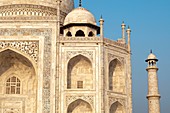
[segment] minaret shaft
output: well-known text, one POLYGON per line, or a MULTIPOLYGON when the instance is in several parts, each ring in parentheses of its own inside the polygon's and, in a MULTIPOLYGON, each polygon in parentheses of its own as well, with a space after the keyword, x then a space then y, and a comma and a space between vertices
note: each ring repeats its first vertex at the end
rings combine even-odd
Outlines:
POLYGON ((156 69, 149 69, 148 72, 148 95, 153 95, 157 94, 158 95, 159 94, 158 85, 157 71, 156 69))
POLYGON ((160 113, 160 97, 158 87, 158 83, 157 72, 158 68, 154 67, 156 68, 147 68, 148 74, 148 96, 147 94, 148 102, 148 111, 149 109, 148 113, 160 113))

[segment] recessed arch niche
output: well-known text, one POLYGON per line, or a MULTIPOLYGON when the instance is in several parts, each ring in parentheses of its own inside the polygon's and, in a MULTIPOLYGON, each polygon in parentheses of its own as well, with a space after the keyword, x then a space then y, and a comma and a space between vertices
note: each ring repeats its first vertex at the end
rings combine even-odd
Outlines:
POLYGON ((66 35, 66 36, 71 37, 72 37, 72 34, 69 30, 66 35))
MULTIPOLYGON (((36 74, 35 69, 32 62, 25 56, 24 56, 17 51, 7 49, 5 50, 0 52, 0 81, 3 81, 1 82, 0 83, 0 104, 5 105, 1 107, 3 110, 8 112, 9 108, 10 110, 13 109, 15 110, 18 109, 18 111, 24 112, 25 111, 29 111, 33 113, 36 113, 37 105, 37 78, 36 74), (9 88, 7 87, 7 83, 10 83, 10 90, 14 90, 16 92, 16 90, 19 90, 19 93, 6 93, 9 88), (12 108, 9 106, 7 106, 11 104, 13 105, 12 108), (17 105, 19 103, 26 103, 23 105, 24 104, 17 105), (13 87, 16 89, 12 89, 14 84, 15 87, 13 87), (3 97, 4 93, 6 98, 3 97), (15 85, 14 83, 15 81, 15 85)), ((14 111, 9 111, 10 112, 16 112, 14 111)))
POLYGON ((74 57, 69 60, 67 67, 67 89, 93 89, 93 73, 92 64, 90 60, 86 57, 82 55, 78 55, 74 57))
POLYGON ((89 37, 93 37, 94 35, 94 34, 91 30, 88 35, 89 37))
POLYGON ((109 84, 109 90, 112 90, 113 92, 124 93, 125 93, 125 79, 124 72, 124 68, 122 64, 118 59, 115 59, 111 61, 109 65, 109 80, 108 78, 109 84))

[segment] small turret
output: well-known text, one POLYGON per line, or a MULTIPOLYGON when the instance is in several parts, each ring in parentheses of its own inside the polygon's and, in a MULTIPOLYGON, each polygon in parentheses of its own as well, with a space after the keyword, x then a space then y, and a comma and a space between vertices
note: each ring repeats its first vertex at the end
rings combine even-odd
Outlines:
POLYGON ((104 21, 102 17, 102 15, 99 21, 100 23, 100 37, 103 38, 104 38, 104 31, 103 24, 104 26, 104 21))
POLYGON ((125 35, 125 30, 126 26, 124 22, 124 20, 121 25, 122 29, 122 38, 124 42, 126 42, 125 35))
POLYGON ((128 52, 131 53, 131 48, 130 44, 132 44, 130 42, 131 30, 129 26, 128 25, 128 29, 126 30, 128 38, 128 52))

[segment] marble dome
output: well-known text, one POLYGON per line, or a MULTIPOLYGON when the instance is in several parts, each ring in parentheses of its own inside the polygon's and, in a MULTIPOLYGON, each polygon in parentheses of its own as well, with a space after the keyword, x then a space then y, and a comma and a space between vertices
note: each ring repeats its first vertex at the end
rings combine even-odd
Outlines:
POLYGON ((148 56, 148 57, 145 61, 147 62, 151 60, 158 61, 157 57, 151 52, 148 56))
MULTIPOLYGON (((8 5, 19 4, 28 4, 39 5, 46 6, 54 8, 58 7, 56 5, 56 0, 0 0, 0 6, 8 5)), ((74 0, 62 0, 61 6, 61 10, 65 13, 69 13, 70 11, 74 9, 74 0)))
POLYGON ((66 17, 64 21, 64 25, 72 24, 75 23, 73 24, 78 23, 84 23, 82 24, 86 23, 94 25, 96 25, 96 21, 95 18, 92 13, 85 9, 86 8, 79 7, 75 9, 69 13, 66 17))

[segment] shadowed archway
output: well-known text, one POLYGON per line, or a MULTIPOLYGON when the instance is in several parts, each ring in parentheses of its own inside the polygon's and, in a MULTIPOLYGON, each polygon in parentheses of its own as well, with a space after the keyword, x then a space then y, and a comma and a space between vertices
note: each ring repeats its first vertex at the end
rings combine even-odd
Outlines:
POLYGON ((79 99, 73 102, 68 106, 67 113, 93 113, 93 111, 91 105, 87 102, 83 100, 79 99))
POLYGON ((121 63, 118 59, 115 59, 111 61, 109 65, 109 81, 108 79, 109 83, 109 90, 111 90, 115 92, 124 93, 125 93, 125 82, 124 69, 121 63))
POLYGON ((118 101, 114 103, 113 103, 110 108, 109 113, 125 113, 125 111, 122 105, 122 103, 121 105, 118 101))

